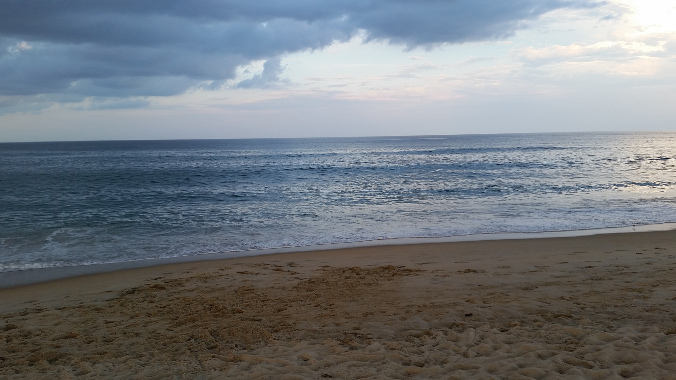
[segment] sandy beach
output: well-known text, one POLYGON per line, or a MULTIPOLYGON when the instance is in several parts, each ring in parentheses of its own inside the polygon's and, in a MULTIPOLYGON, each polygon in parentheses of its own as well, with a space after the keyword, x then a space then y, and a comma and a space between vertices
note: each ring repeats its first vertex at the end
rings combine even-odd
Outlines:
POLYGON ((79 379, 102 378, 137 379, 212 379, 235 378, 260 379, 455 378, 494 379, 609 379, 632 378, 676 379, 676 231, 663 231, 560 238, 485 241, 372 247, 283 254, 176 264, 85 276, 0 290, 0 379, 79 379))

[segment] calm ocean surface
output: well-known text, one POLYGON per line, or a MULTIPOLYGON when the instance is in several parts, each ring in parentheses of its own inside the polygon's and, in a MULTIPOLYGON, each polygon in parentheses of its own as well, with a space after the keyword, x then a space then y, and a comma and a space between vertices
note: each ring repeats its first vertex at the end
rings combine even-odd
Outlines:
POLYGON ((552 134, 303 139, 138 141, 0 144, 0 272, 17 270, 229 252, 301 246, 407 237, 436 237, 474 234, 574 230, 676 222, 676 133, 606 133, 602 134, 552 134))

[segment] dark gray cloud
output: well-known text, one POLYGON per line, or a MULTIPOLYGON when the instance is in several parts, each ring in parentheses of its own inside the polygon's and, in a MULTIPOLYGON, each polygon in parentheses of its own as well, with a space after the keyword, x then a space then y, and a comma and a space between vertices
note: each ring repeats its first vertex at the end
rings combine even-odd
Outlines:
POLYGON ((77 97, 136 97, 175 95, 194 87, 218 87, 235 76, 236 68, 257 60, 266 60, 265 70, 259 75, 239 83, 237 87, 264 87, 279 80, 280 56, 288 53, 325 47, 336 41, 347 41, 358 33, 365 33, 368 40, 383 40, 409 48, 503 38, 524 27, 527 22, 555 9, 574 7, 592 7, 600 4, 589 0, 292 0, 282 2, 275 0, 96 0, 3 0, 0 24, 0 95, 11 96, 55 95, 77 97))

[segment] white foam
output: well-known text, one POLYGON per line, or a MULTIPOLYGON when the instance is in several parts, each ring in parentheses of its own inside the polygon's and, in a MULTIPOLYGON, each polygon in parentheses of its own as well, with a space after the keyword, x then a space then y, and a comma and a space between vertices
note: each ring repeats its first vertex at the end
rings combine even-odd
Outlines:
POLYGON ((319 245, 311 245, 283 248, 260 249, 246 251, 205 253, 198 255, 150 259, 100 264, 83 265, 64 267, 41 268, 4 272, 0 272, 0 288, 8 288, 90 274, 105 273, 121 270, 148 267, 176 263, 213 260, 285 253, 317 251, 350 248, 376 246, 388 246, 418 244, 496 240, 533 239, 585 236, 620 233, 664 231, 676 230, 676 223, 657 224, 627 227, 541 232, 481 234, 440 237, 419 237, 397 238, 319 245))

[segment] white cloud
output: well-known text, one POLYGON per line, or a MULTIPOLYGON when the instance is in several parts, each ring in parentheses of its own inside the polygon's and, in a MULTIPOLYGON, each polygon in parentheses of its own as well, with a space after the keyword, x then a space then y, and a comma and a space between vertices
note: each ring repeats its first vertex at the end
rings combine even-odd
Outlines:
POLYGON ((30 50, 33 46, 27 42, 25 41, 21 41, 7 48, 7 51, 11 54, 15 55, 19 54, 24 51, 30 50))

